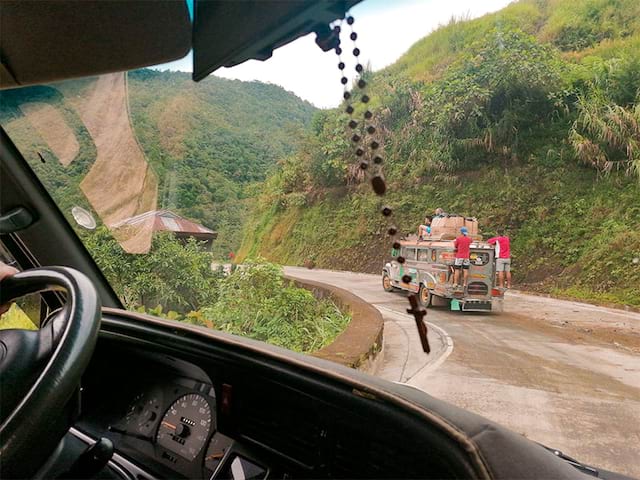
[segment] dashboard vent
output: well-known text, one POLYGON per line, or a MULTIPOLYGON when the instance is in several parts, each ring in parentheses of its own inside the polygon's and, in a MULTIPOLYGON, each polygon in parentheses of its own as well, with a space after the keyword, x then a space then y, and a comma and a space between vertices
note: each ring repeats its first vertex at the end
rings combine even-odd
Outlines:
POLYGON ((371 428, 364 428, 363 422, 363 429, 350 428, 345 425, 335 426, 331 433, 332 454, 328 460, 329 468, 335 478, 423 478, 428 470, 429 460, 423 448, 417 448, 408 443, 408 438, 401 436, 395 431, 381 429, 378 425, 371 428))
POLYGON ((320 418, 316 406, 316 401, 312 398, 294 390, 282 391, 275 395, 268 394, 266 389, 257 392, 252 388, 247 391, 243 391, 242 398, 238 405, 237 418, 239 432, 242 436, 275 450, 291 458, 308 467, 316 466, 319 461, 322 429, 319 423, 320 418))

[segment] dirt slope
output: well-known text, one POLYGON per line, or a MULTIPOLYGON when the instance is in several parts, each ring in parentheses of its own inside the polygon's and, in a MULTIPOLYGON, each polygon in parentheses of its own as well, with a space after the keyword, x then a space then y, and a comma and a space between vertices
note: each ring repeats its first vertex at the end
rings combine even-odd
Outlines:
MULTIPOLYGON (((149 166, 139 145, 136 140, 131 125, 127 105, 127 92, 126 79, 124 73, 117 73, 102 76, 98 78, 88 99, 80 108, 80 115, 96 146, 97 158, 89 172, 80 185, 83 192, 104 223, 109 225, 144 212, 156 209, 158 184, 156 176, 149 166)), ((149 250, 152 232, 148 227, 119 239, 126 250, 131 253, 143 253, 149 250)))
POLYGON ((68 125, 59 111, 52 106, 45 103, 37 102, 21 103, 20 108, 31 124, 51 149, 62 165, 67 166, 71 163, 78 154, 79 150, 79 145, 74 133, 68 125))

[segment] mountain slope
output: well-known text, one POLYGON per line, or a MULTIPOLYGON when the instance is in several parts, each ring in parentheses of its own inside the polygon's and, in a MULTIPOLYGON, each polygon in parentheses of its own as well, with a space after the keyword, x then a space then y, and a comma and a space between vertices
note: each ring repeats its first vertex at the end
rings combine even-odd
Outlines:
POLYGON ((141 70, 129 74, 130 109, 135 132, 149 160, 160 180, 159 204, 200 222, 220 233, 213 249, 220 257, 237 248, 246 209, 248 191, 253 183, 263 181, 278 159, 291 153, 296 147, 296 137, 310 122, 315 107, 278 86, 256 82, 243 82, 211 76, 199 83, 194 83, 189 74, 178 72, 159 72, 151 70, 141 70))
MULTIPOLYGON (((347 116, 339 109, 318 115, 298 154, 283 160, 281 170, 266 181, 261 206, 255 209, 240 252, 241 258, 259 255, 284 263, 301 264, 309 259, 322 267, 378 272, 390 249, 387 227, 379 212, 384 202, 394 208, 393 220, 403 234, 414 233, 423 216, 437 208, 478 217, 484 234, 493 234, 498 227, 505 227, 512 238, 516 281, 530 288, 587 299, 640 306, 640 95, 640 4, 634 0, 524 0, 510 5, 501 11, 472 21, 453 21, 417 43, 395 64, 372 75, 370 83, 371 108, 379 127, 377 137, 383 142, 388 195, 380 199, 352 172, 356 161, 348 142, 347 116)), ((358 91, 353 91, 359 117, 362 112, 358 91)))

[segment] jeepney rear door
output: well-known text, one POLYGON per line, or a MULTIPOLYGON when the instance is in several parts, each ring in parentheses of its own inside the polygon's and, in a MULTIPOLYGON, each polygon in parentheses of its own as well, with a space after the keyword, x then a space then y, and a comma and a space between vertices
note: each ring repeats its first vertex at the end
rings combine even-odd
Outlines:
POLYGON ((494 253, 493 249, 485 248, 472 248, 470 254, 470 261, 469 278, 467 292, 470 297, 485 298, 491 297, 491 292, 495 282, 494 261, 494 253))

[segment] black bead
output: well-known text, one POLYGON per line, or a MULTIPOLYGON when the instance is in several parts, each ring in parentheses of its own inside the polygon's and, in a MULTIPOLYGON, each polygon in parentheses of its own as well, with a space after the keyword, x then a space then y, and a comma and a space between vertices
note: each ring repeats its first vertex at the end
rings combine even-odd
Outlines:
POLYGON ((341 27, 338 25, 336 25, 333 29, 334 32, 338 34, 341 32, 341 27))
POLYGON ((345 68, 345 63, 343 62, 339 62, 338 67, 341 71, 342 70, 345 68))
POLYGON ((383 215, 388 217, 389 216, 392 214, 392 210, 391 207, 387 206, 384 206, 381 211, 381 212, 383 215))
POLYGON ((352 16, 348 16, 346 20, 349 25, 353 25, 354 21, 354 18, 352 16))
POLYGON ((355 129, 356 128, 358 124, 357 121, 353 120, 351 120, 348 124, 348 125, 351 129, 355 129))
POLYGON ((346 90, 343 94, 343 98, 346 100, 347 100, 351 97, 351 93, 347 91, 346 90))
POLYGON ((386 191, 386 185, 382 177, 380 176, 374 176, 371 181, 374 192, 378 195, 384 195, 386 191))
MULTIPOLYGON (((395 226, 391 226, 388 230, 387 233, 392 236, 397 234, 397 228, 395 226)), ((399 243, 398 244, 399 246, 399 243)))
POLYGON ((342 50, 339 46, 335 48, 335 52, 337 55, 341 55, 342 54, 342 50))
POLYGON ((362 148, 358 148, 355 153, 357 157, 358 156, 362 156, 364 154, 364 150, 362 148))
POLYGON ((372 141, 370 145, 371 148, 375 150, 376 149, 379 147, 379 143, 376 141, 372 141))
MULTIPOLYGON (((363 95, 361 99, 362 102, 364 103, 368 103, 370 101, 370 97, 366 95, 363 95)), ((360 87, 363 88, 365 87, 360 87)))
POLYGON ((353 51, 353 55, 357 57, 360 55, 360 49, 358 48, 354 48, 353 51))
POLYGON ((371 112, 367 110, 364 114, 364 116, 366 119, 370 119, 372 118, 372 114, 371 112))
POLYGON ((361 64, 357 64, 355 68, 355 70, 359 73, 361 73, 363 70, 363 66, 361 64))
POLYGON ((405 283, 411 283, 412 279, 411 275, 406 274, 402 276, 402 281, 405 283))
POLYGON ((354 134, 351 139, 352 141, 356 143, 360 141, 361 139, 361 138, 358 134, 354 134))
POLYGON ((367 127, 367 131, 370 135, 371 134, 375 133, 376 130, 375 127, 370 125, 370 126, 367 127))
POLYGON ((369 164, 368 163, 367 161, 361 161, 359 167, 361 168, 359 169, 365 170, 367 169, 369 164))
POLYGON ((354 41, 357 39, 357 35, 356 32, 352 32, 350 35, 350 39, 354 41))
POLYGON ((398 263, 403 264, 404 264, 406 260, 405 259, 404 257, 400 256, 398 256, 396 260, 397 260, 398 263))
POLYGON ((344 85, 346 85, 348 81, 347 77, 342 77, 341 79, 341 83, 344 85))
POLYGON ((349 105, 348 105, 345 110, 347 114, 351 115, 354 111, 354 110, 353 106, 349 105))
POLYGON ((366 81, 362 79, 360 79, 357 84, 359 88, 363 89, 364 88, 366 87, 366 81))
POLYGON ((375 156, 373 159, 373 162, 378 165, 379 165, 383 163, 383 158, 379 156, 375 156))

